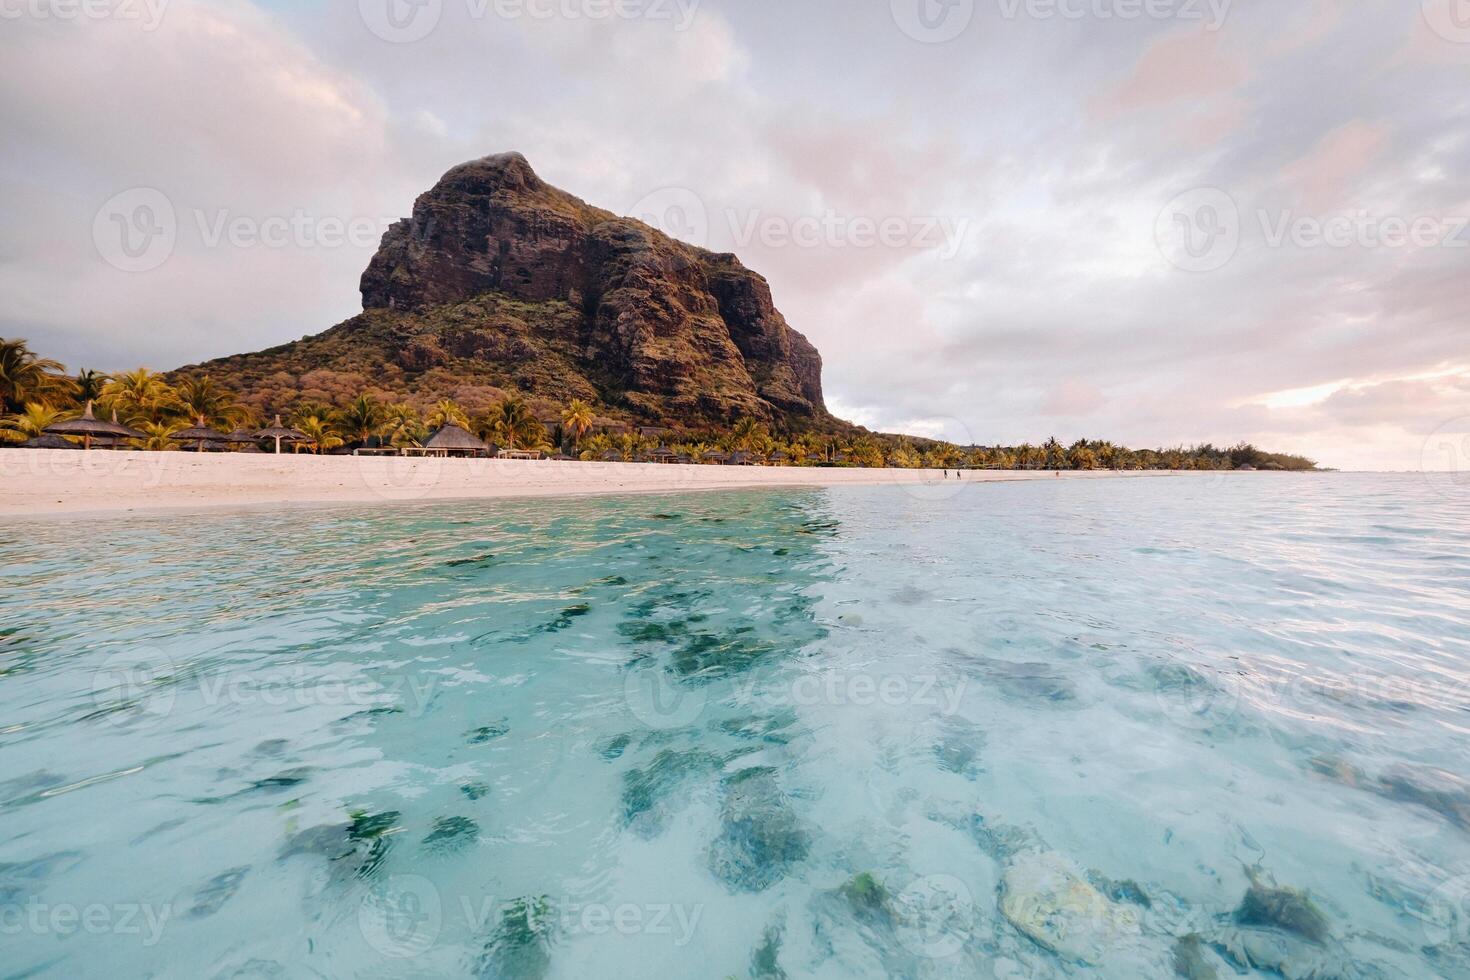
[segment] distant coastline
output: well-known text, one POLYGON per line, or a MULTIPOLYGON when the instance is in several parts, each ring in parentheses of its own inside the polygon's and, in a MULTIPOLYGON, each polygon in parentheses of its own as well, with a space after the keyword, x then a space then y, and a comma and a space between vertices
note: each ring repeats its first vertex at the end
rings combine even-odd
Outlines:
POLYGON ((54 516, 115 516, 129 513, 203 511, 245 507, 348 504, 402 504, 480 499, 674 493, 743 489, 892 485, 923 499, 941 500, 972 484, 1017 481, 1126 478, 1247 479, 1249 474, 1179 471, 976 471, 897 469, 762 467, 344 456, 214 454, 0 449, 0 520, 54 516))

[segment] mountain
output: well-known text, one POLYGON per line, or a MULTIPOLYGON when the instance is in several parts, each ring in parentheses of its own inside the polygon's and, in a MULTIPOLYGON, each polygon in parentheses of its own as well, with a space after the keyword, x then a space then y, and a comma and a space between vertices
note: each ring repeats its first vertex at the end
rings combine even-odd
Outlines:
POLYGON ((579 398, 593 402, 606 417, 647 424, 689 427, 724 425, 746 415, 794 430, 850 428, 829 414, 823 401, 820 354, 776 309, 767 282, 729 254, 716 254, 673 239, 645 224, 601 210, 539 179, 523 155, 509 152, 457 166, 415 202, 412 217, 391 225, 361 280, 364 312, 322 333, 274 348, 180 368, 175 377, 208 373, 263 411, 283 410, 298 398, 337 402, 364 390, 424 404, 451 397, 474 409, 513 389, 548 408, 579 398))

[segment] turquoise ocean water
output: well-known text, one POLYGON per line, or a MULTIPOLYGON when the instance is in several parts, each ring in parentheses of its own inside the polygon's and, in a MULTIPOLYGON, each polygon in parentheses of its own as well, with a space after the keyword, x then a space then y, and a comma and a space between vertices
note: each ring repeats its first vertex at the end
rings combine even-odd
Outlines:
POLYGON ((1470 492, 1417 477, 1263 474, 1247 477, 868 488, 285 511, 0 525, 0 977, 998 977, 1470 977, 1470 492))

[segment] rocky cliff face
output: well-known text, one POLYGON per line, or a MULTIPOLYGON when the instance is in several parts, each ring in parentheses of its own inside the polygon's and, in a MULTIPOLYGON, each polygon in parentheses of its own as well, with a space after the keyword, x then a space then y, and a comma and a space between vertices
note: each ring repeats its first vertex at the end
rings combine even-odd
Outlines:
POLYGON ((423 400, 453 396, 464 387, 518 389, 533 398, 562 401, 577 397, 597 400, 609 414, 652 423, 690 426, 726 423, 745 415, 796 428, 841 426, 825 411, 819 353, 775 308, 766 281, 736 260, 676 241, 641 223, 600 210, 540 180, 523 156, 511 152, 455 167, 416 202, 412 217, 392 225, 362 278, 363 314, 320 335, 257 354, 243 355, 200 366, 238 384, 260 404, 273 401, 273 385, 284 395, 294 374, 306 389, 326 375, 363 374, 369 386, 423 400))

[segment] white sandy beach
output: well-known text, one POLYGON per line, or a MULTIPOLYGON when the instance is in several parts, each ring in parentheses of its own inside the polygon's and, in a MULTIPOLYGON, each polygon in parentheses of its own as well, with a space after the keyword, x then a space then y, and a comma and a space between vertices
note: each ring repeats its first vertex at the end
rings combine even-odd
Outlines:
MULTIPOLYGON (((642 493, 663 493, 744 488, 815 487, 850 485, 899 485, 936 500, 968 483, 1060 478, 1050 471, 966 471, 961 482, 933 470, 724 466, 381 457, 133 452, 0 449, 0 517, 206 509, 264 505, 417 502, 466 499, 642 493)), ((1189 476, 1171 472, 1067 472, 1060 479, 1189 476)))

